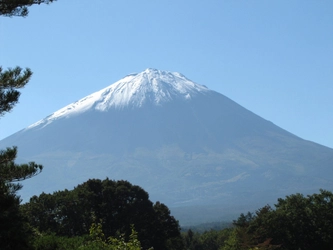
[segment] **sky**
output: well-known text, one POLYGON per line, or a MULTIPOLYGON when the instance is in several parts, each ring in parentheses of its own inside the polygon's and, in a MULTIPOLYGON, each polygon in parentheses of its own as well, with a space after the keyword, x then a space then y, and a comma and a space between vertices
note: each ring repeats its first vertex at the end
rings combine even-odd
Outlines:
POLYGON ((38 5, 30 8, 28 17, 0 17, 0 64, 4 69, 17 66, 30 68, 34 73, 32 79, 22 91, 20 101, 14 109, 0 118, 0 140, 42 119, 63 107, 105 87, 119 80, 129 74, 151 68, 181 73, 193 81, 203 85, 228 97, 249 110, 284 129, 302 138, 333 148, 333 1, 283 1, 231 1, 213 0, 199 1, 105 0, 59 0, 49 5, 38 5))

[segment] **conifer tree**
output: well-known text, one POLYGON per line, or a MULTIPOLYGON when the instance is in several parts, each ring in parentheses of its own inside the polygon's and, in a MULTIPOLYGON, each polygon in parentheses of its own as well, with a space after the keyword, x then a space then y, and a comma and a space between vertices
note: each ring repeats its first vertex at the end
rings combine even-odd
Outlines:
MULTIPOLYGON (((42 166, 36 164, 32 162, 27 164, 15 164, 14 160, 15 160, 17 153, 17 147, 8 148, 5 150, 0 150, 0 184, 3 189, 5 187, 10 188, 10 193, 16 192, 21 186, 18 184, 13 184, 13 182, 20 181, 31 177, 37 174, 42 170, 42 166)), ((13 69, 9 69, 4 72, 0 66, 0 117, 4 115, 6 112, 10 112, 18 101, 20 94, 19 89, 24 87, 28 82, 32 74, 31 69, 22 70, 19 66, 13 69)))
MULTIPOLYGON (((16 182, 32 177, 41 172, 43 167, 33 162, 25 164, 16 164, 15 161, 17 154, 17 148, 14 146, 0 150, 0 249, 29 249, 29 230, 26 222, 19 209, 20 202, 20 198, 16 193, 23 186, 16 182)), ((24 71, 21 67, 9 68, 5 71, 0 65, 0 118, 6 113, 11 111, 18 102, 20 94, 19 89, 23 88, 29 81, 32 75, 32 71, 27 67, 24 71)), ((25 17, 28 13, 28 9, 31 5, 44 3, 48 4, 55 0, 0 0, 0 16, 21 16, 25 17)))
MULTIPOLYGON (((17 153, 17 148, 14 146, 0 151, 0 249, 26 249, 28 246, 28 240, 29 236, 27 226, 19 210, 20 200, 16 193, 22 186, 17 182, 34 176, 42 170, 42 166, 32 162, 25 164, 16 164, 15 161, 17 153)), ((0 68, 0 116, 3 116, 6 112, 10 112, 18 101, 20 94, 19 89, 24 87, 28 82, 32 74, 30 69, 23 70, 18 67, 4 71, 0 68)))

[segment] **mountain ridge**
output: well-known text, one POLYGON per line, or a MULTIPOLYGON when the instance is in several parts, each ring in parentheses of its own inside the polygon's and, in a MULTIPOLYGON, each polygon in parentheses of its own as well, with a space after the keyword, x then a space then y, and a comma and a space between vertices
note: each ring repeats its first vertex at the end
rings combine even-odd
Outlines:
MULTIPOLYGON (((112 107, 102 110, 95 109, 90 106, 82 112, 78 112, 73 115, 62 115, 48 123, 47 117, 44 122, 16 133, 0 142, 0 148, 12 145, 18 146, 19 151, 18 160, 22 162, 35 161, 45 166, 42 174, 24 182, 22 197, 26 199, 42 191, 49 192, 72 187, 91 178, 125 179, 144 188, 154 200, 159 200, 171 207, 218 204, 223 207, 262 206, 280 197, 297 192, 306 193, 316 192, 320 188, 333 189, 333 150, 298 137, 253 113, 220 93, 208 89, 201 85, 195 85, 194 94, 189 98, 185 98, 187 91, 180 92, 179 98, 166 99, 164 103, 156 103, 154 97, 141 106, 112 107)), ((156 79, 144 76, 146 80, 165 82, 160 78, 156 79)), ((134 74, 118 81, 133 79, 134 74)), ((184 79, 171 77, 166 79, 184 79)), ((160 72, 153 77, 161 76, 160 72)))

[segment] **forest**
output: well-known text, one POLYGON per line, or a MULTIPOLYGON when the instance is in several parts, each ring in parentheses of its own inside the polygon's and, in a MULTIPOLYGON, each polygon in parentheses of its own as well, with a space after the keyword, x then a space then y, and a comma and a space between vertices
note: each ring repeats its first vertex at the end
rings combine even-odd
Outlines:
POLYGON ((91 179, 70 190, 57 191, 52 194, 43 193, 38 196, 33 196, 28 203, 22 204, 17 203, 9 208, 10 195, 5 200, 3 193, 0 200, 1 204, 0 231, 0 249, 62 250, 77 249, 170 249, 206 250, 257 249, 333 249, 333 193, 323 190, 316 194, 305 196, 301 194, 295 194, 279 199, 274 208, 267 205, 252 213, 242 214, 230 224, 221 222, 213 224, 215 229, 200 231, 200 227, 192 227, 182 230, 177 220, 171 215, 168 207, 160 202, 150 202, 148 193, 140 187, 123 180, 122 181, 91 179), (218 225, 223 226, 219 230, 218 225))

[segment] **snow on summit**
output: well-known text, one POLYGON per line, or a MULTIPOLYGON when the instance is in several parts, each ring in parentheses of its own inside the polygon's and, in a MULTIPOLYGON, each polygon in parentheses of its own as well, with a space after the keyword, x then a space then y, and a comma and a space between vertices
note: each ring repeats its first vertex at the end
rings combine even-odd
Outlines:
POLYGON ((100 111, 106 111, 110 108, 123 108, 128 106, 135 107, 140 107, 147 103, 152 103, 155 105, 161 105, 162 103, 178 99, 190 99, 200 93, 209 91, 209 89, 204 86, 194 83, 181 74, 176 72, 171 72, 148 68, 144 71, 140 73, 127 75, 127 76, 107 87, 73 103, 66 106, 47 117, 28 127, 28 129, 40 125, 45 126, 52 122, 52 121, 61 117, 67 117, 84 112, 90 109, 94 109, 100 111))
POLYGON ((96 104, 96 109, 101 110, 106 110, 110 107, 136 106, 138 107, 142 106, 145 102, 151 101, 155 104, 160 104, 164 102, 173 100, 175 98, 188 98, 202 91, 208 91, 205 87, 194 83, 179 73, 174 73, 153 69, 148 69, 138 74, 133 74, 129 75, 106 88, 94 94, 99 93, 99 100, 96 104))

